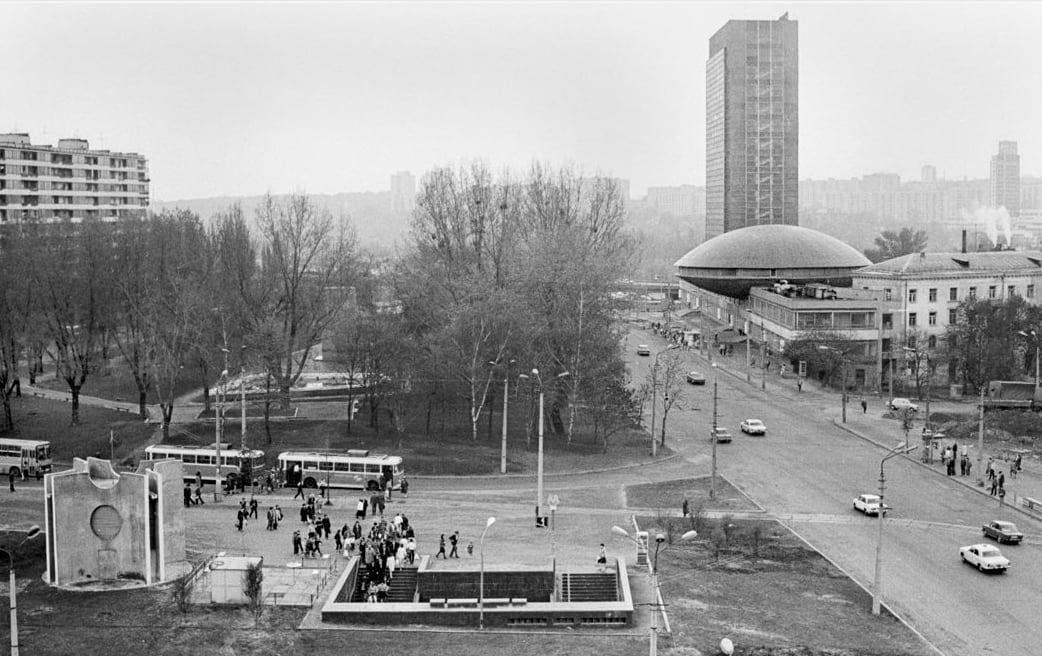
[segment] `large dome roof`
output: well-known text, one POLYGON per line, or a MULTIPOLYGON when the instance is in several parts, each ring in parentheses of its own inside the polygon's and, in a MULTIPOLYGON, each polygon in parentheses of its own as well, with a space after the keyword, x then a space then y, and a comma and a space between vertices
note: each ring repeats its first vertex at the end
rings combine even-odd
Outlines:
POLYGON ((740 298, 747 296, 750 287, 784 279, 793 283, 822 282, 839 286, 849 286, 852 272, 872 263, 864 255, 848 245, 824 233, 792 225, 762 225, 743 228, 725 233, 707 241, 690 251, 676 262, 679 277, 691 283, 714 292, 740 298))

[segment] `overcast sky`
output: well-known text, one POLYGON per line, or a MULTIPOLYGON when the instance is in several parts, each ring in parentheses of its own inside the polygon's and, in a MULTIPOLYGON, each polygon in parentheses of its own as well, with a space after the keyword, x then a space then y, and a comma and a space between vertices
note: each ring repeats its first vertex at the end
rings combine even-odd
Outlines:
POLYGON ((800 178, 848 178, 882 170, 917 179, 925 162, 947 178, 984 178, 999 139, 1019 141, 1023 174, 1042 174, 1042 3, 740 3, 556 2, 177 4, 133 3, 19 4, 0 2, 0 33, 5 62, 0 70, 0 131, 29 132, 34 143, 53 143, 66 135, 88 139, 93 147, 143 153, 150 161, 154 199, 163 200, 301 190, 318 193, 388 189, 390 173, 404 168, 419 176, 429 168, 482 158, 495 168, 525 169, 535 159, 629 179, 636 198, 650 185, 704 184, 704 70, 709 37, 729 19, 776 19, 786 10, 800 25, 800 178))

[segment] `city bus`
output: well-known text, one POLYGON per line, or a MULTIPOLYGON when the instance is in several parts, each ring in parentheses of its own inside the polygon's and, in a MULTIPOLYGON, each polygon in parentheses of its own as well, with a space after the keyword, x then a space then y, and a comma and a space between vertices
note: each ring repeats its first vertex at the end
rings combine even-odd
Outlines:
MULTIPOLYGON (((185 481, 194 481, 197 471, 204 482, 212 483, 216 481, 217 467, 217 450, 212 446, 197 446, 159 444, 146 447, 145 451, 147 458, 152 460, 171 459, 180 460, 183 464, 183 476, 185 481)), ((266 468, 263 450, 245 450, 233 449, 225 442, 220 450, 220 472, 225 486, 231 480, 235 480, 242 475, 248 482, 263 476, 266 468)))
POLYGON ((301 483, 304 487, 313 488, 325 485, 330 487, 375 490, 383 489, 385 480, 391 480, 392 489, 400 489, 401 478, 405 473, 401 457, 389 455, 372 453, 367 450, 354 449, 343 451, 310 452, 298 451, 281 452, 278 457, 278 466, 281 479, 286 487, 294 487, 301 483))
POLYGON ((52 463, 50 443, 45 441, 0 438, 0 471, 21 478, 32 476, 39 479, 46 473, 52 471, 52 463))

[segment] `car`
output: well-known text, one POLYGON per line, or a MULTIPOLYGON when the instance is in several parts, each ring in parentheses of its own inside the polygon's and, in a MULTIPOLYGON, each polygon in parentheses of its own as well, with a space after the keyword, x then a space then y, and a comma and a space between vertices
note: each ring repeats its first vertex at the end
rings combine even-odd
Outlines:
POLYGON ((919 408, 917 404, 913 403, 910 399, 901 397, 895 397, 890 401, 889 406, 891 410, 910 410, 913 412, 917 412, 919 408))
POLYGON ((1020 543, 1023 539, 1023 535, 1012 522, 996 520, 982 526, 982 532, 984 537, 994 539, 1000 543, 1007 543, 1011 544, 1020 543))
POLYGON ((731 433, 725 428, 721 427, 717 427, 714 432, 715 432, 715 441, 718 443, 729 443, 733 440, 731 433))
POLYGON ((695 371, 687 373, 686 379, 689 384, 696 385, 706 385, 706 379, 702 373, 695 371))
POLYGON ((766 427, 760 419, 747 419, 741 422, 740 426, 741 432, 751 435, 766 435, 766 427))
POLYGON ((1010 564, 1009 560, 1003 556, 1000 550, 995 546, 988 544, 976 544, 967 546, 960 547, 960 557, 963 562, 974 566, 980 571, 997 571, 1004 572, 1009 568, 1010 564))
POLYGON ((636 352, 638 356, 650 356, 650 347, 645 344, 641 344, 637 346, 636 352))
POLYGON ((853 501, 853 508, 860 511, 867 515, 874 515, 878 516, 881 511, 884 515, 891 507, 881 502, 880 496, 873 494, 859 494, 853 501))

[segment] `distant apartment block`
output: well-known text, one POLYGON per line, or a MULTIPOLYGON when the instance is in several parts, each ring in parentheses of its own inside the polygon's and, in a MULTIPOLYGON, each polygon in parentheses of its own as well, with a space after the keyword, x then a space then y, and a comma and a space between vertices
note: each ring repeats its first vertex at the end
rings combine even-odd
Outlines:
POLYGON ((799 187, 800 207, 806 210, 826 210, 847 214, 871 214, 883 219, 902 221, 942 222, 959 219, 988 203, 988 180, 953 180, 935 179, 927 181, 929 175, 924 166, 924 181, 903 182, 898 175, 884 173, 867 175, 857 179, 841 180, 802 180, 799 187))
POLYGON ((680 186, 649 187, 644 202, 649 207, 661 215, 668 214, 677 217, 704 216, 706 195, 705 188, 692 185, 678 185, 680 186))
POLYGON ((60 139, 57 146, 31 144, 28 133, 0 134, 0 224, 34 220, 49 222, 62 221, 77 222, 93 219, 112 222, 122 218, 143 217, 149 204, 149 177, 146 158, 138 154, 90 149, 88 141, 81 139, 60 139))
POLYGON ((798 225, 798 41, 797 22, 788 20, 787 14, 777 21, 731 20, 711 37, 706 72, 706 239, 743 227, 767 224, 798 225))
POLYGON ((410 213, 415 207, 416 188, 415 177, 408 171, 398 171, 390 177, 390 186, 391 208, 394 213, 410 213))
POLYGON ((1005 207, 1011 218, 1020 215, 1020 160, 1017 150, 1017 141, 1000 141, 998 153, 991 158, 990 169, 990 205, 997 207, 1005 207))

